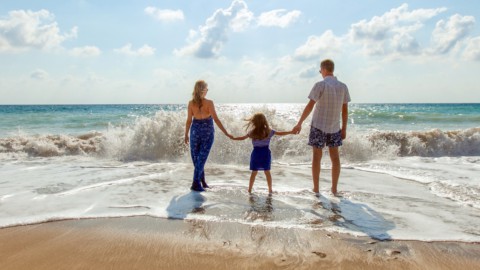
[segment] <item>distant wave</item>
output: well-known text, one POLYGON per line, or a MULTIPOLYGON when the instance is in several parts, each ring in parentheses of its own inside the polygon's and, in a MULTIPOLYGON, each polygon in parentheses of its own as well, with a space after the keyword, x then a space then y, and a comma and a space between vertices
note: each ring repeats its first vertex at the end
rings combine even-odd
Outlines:
POLYGON ((370 123, 395 123, 399 124, 404 123, 424 123, 428 124, 437 123, 441 125, 447 123, 476 123, 480 122, 479 108, 478 104, 353 104, 349 109, 349 118, 365 124, 370 123))
POLYGON ((24 152, 32 156, 46 157, 57 156, 70 155, 89 154, 98 152, 101 143, 103 139, 101 133, 93 132, 81 136, 57 135, 31 136, 20 136, 0 139, 0 153, 12 153, 24 152))
POLYGON ((451 131, 444 131, 437 129, 428 131, 396 132, 377 132, 368 136, 369 140, 375 148, 381 147, 386 144, 397 146, 399 156, 423 156, 428 157, 451 156, 463 156, 480 155, 480 128, 470 128, 470 129, 451 131))

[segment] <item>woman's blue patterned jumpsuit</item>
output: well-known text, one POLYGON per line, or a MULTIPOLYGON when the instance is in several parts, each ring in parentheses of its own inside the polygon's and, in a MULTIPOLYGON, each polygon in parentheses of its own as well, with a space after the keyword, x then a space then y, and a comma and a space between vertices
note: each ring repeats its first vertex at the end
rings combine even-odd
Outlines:
POLYGON ((206 185, 205 180, 204 167, 214 141, 214 128, 213 121, 212 117, 204 119, 193 119, 190 131, 190 147, 191 155, 194 166, 194 170, 193 181, 191 189, 198 191, 204 191, 202 185, 202 181, 204 184, 204 188, 206 185))

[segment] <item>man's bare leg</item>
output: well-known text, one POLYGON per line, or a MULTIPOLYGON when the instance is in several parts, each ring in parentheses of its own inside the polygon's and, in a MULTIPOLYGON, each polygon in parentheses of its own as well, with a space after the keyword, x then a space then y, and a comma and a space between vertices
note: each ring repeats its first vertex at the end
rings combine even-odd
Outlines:
POLYGON ((337 195, 337 187, 341 169, 339 154, 339 150, 338 147, 329 147, 329 154, 331 159, 332 167, 332 183, 331 192, 335 195, 337 195))
POLYGON ((312 164, 312 172, 313 188, 313 192, 318 193, 319 193, 319 183, 321 167, 322 152, 322 148, 312 147, 313 151, 312 164))

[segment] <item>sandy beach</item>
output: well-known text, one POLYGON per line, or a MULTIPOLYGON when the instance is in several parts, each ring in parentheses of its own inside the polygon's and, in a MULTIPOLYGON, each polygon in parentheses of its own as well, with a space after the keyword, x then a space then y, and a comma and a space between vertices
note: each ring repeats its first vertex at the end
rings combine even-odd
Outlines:
POLYGON ((188 220, 171 220, 147 217, 129 217, 57 221, 33 225, 19 226, 0 229, 0 260, 2 269, 193 269, 273 269, 473 269, 478 269, 480 265, 480 243, 402 241, 378 241, 365 237, 355 237, 318 230, 269 228, 262 225, 246 225, 231 223, 188 220))

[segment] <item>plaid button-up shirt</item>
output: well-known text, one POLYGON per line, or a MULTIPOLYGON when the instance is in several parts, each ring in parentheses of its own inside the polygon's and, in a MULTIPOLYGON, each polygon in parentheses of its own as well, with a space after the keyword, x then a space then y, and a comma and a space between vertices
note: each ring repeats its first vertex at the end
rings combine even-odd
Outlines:
POLYGON ((324 80, 316 83, 313 87, 308 97, 310 99, 316 102, 315 108, 313 113, 311 125, 316 128, 321 130, 326 133, 334 133, 340 131, 340 123, 342 107, 344 103, 348 103, 351 100, 347 86, 343 83, 339 81, 333 76, 326 76, 324 80))

